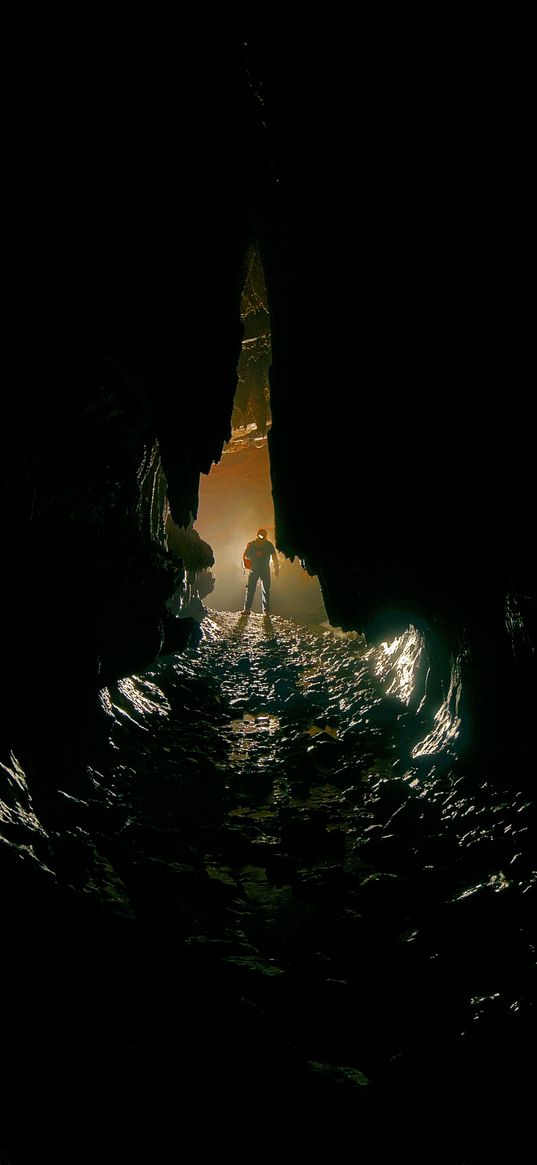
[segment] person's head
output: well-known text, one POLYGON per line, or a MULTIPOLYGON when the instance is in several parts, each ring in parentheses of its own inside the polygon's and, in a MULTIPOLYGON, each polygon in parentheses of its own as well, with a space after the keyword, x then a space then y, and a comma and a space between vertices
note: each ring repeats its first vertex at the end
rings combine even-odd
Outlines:
POLYGON ((257 532, 257 537, 261 539, 267 539, 267 530, 264 528, 259 528, 257 532))

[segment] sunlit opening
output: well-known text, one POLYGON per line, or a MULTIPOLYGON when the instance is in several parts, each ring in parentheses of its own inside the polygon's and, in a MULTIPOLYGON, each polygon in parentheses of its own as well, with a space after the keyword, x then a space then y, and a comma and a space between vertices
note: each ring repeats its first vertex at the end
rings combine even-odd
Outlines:
MULTIPOLYGON (((253 246, 249 254, 241 306, 241 312, 245 330, 238 370, 238 381, 232 418, 232 437, 225 449, 220 462, 212 467, 210 474, 201 476, 198 517, 194 526, 202 539, 209 543, 214 553, 214 590, 204 598, 205 605, 214 610, 242 610, 248 576, 243 564, 243 553, 248 543, 257 537, 276 543, 275 524, 267 436, 271 423, 269 388, 269 370, 271 359, 270 322, 263 269, 257 248, 253 246)), ((272 567, 270 606, 271 613, 307 623, 323 623, 327 617, 318 580, 308 575, 297 560, 291 562, 279 554, 280 573, 277 580, 272 567)), ((258 585, 252 608, 254 612, 261 610, 261 593, 258 585)))

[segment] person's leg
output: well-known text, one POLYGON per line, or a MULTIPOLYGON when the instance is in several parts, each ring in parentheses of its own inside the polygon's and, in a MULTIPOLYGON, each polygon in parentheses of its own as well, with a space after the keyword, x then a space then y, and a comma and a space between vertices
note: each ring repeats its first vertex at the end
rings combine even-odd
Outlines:
POLYGON ((249 611, 252 605, 258 578, 257 574, 252 570, 250 570, 247 584, 244 608, 245 611, 249 611))
POLYGON ((269 611, 270 589, 270 567, 268 566, 266 570, 261 575, 262 597, 262 610, 266 615, 269 611))

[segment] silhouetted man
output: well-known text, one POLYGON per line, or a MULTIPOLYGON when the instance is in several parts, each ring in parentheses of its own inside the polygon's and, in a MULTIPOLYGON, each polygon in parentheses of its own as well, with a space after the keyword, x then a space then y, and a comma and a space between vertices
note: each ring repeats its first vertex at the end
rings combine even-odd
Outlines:
POLYGON ((268 613, 270 592, 270 558, 274 565, 275 578, 279 573, 279 564, 275 547, 268 539, 266 529, 260 528, 254 541, 249 542, 244 552, 243 559, 244 565, 249 571, 244 610, 250 612, 258 580, 261 580, 262 602, 262 613, 268 613))

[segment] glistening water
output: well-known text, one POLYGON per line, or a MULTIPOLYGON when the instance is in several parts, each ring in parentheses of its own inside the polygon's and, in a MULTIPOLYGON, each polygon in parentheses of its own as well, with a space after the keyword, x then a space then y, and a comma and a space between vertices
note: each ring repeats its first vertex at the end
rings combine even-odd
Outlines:
MULTIPOLYGON (((120 1118, 128 1123, 131 1103, 150 1106, 140 1137, 169 1124, 178 1105, 184 1125, 186 1109, 226 1112, 225 1129, 268 1123, 262 1138, 273 1148, 285 1149, 284 1125, 292 1123, 296 1145, 325 1134, 324 1112, 339 1130, 363 1131, 392 1147, 398 1131, 382 1124, 386 1113, 411 1114, 412 1127, 400 1130, 418 1160, 478 1161, 498 1136, 517 1147, 512 1107, 523 1117, 531 1096, 528 1069, 534 1035, 535 909, 537 874, 529 840, 534 815, 524 787, 497 783, 459 757, 460 682, 457 663, 434 716, 426 707, 427 658, 422 637, 413 626, 393 642, 370 647, 361 636, 265 616, 210 612, 197 647, 160 660, 144 674, 120 681, 100 694, 106 731, 89 769, 90 795, 65 800, 65 820, 47 837, 31 812, 20 771, 10 773, 11 817, 22 862, 29 864, 66 897, 69 922, 83 908, 92 938, 75 946, 83 971, 57 970, 61 996, 69 979, 68 1007, 56 994, 45 1028, 58 1011, 63 1052, 72 1015, 82 1048, 88 1036, 77 993, 86 993, 93 1030, 88 1075, 120 1075, 120 1118), (437 1128, 438 1143, 419 1142, 427 1121, 437 1128)), ((195 1120, 199 1147, 210 1134, 195 1120)), ((65 1088, 65 1066, 53 1069, 65 1088)))

